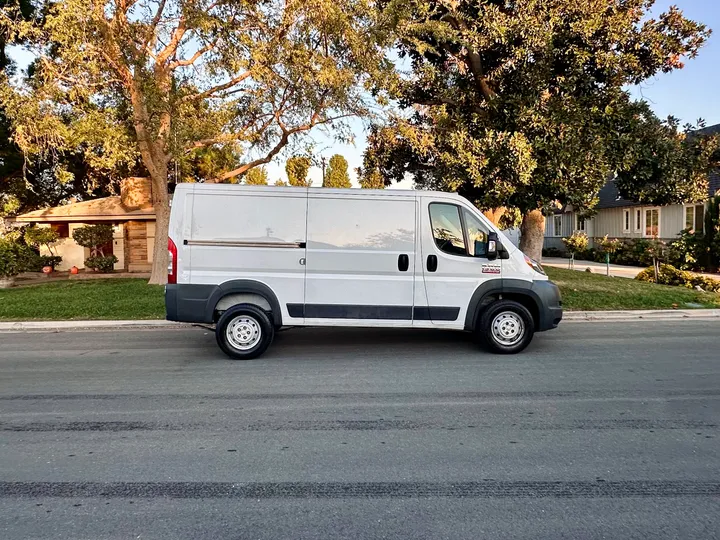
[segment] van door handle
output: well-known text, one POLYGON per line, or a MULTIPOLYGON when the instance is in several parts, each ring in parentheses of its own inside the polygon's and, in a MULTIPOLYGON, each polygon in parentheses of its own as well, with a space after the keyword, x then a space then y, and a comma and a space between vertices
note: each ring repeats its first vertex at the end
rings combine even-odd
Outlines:
POLYGON ((401 254, 398 258, 398 270, 402 272, 408 271, 409 267, 409 256, 406 254, 401 254))
POLYGON ((428 272, 435 272, 437 269, 438 262, 437 257, 436 255, 429 255, 427 259, 427 268, 428 272))

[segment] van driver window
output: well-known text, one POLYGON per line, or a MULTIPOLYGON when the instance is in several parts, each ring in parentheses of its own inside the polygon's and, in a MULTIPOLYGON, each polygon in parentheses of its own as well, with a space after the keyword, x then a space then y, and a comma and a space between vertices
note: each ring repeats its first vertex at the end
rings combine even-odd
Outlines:
POLYGON ((432 229, 435 242, 438 248, 444 252, 455 255, 467 255, 458 206, 450 204, 432 203, 429 208, 432 229))
POLYGON ((479 257, 485 257, 487 249, 488 232, 479 219, 466 209, 462 210, 466 228, 468 245, 468 251, 470 256, 479 257))

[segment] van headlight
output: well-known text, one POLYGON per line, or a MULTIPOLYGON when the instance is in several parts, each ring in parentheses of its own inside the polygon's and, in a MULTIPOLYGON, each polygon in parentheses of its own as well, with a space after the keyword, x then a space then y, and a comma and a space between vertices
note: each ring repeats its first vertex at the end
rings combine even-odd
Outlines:
POLYGON ((523 254, 526 263, 535 271, 542 275, 546 275, 540 263, 534 260, 523 254))

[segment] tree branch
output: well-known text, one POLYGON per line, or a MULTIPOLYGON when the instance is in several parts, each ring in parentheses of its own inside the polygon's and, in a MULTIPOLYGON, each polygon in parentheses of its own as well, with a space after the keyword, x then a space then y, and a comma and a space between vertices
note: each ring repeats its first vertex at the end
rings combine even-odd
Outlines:
POLYGON ((291 135, 309 130, 316 125, 325 124, 347 117, 356 116, 353 114, 344 114, 322 120, 318 120, 289 129, 283 129, 281 137, 277 144, 263 157, 247 163, 231 171, 224 173, 214 181, 220 182, 243 174, 252 168, 261 165, 269 163, 287 144, 291 135))
POLYGON ((224 83, 211 88, 197 94, 188 95, 183 97, 180 101, 184 102, 201 100, 211 96, 216 93, 229 88, 243 81, 252 75, 252 70, 249 70, 224 83))
POLYGON ((213 49, 217 44, 217 40, 199 49, 191 58, 184 60, 177 60, 170 63, 168 67, 169 70, 172 70, 178 67, 184 67, 192 65, 204 54, 209 51, 213 49))

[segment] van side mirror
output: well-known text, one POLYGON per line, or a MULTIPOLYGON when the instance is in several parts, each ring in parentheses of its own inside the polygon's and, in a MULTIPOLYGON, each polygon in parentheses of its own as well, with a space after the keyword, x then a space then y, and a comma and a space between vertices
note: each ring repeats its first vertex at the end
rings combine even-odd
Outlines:
POLYGON ((496 232, 489 232, 488 237, 486 251, 486 256, 488 260, 493 260, 497 259, 498 253, 499 238, 496 232))

